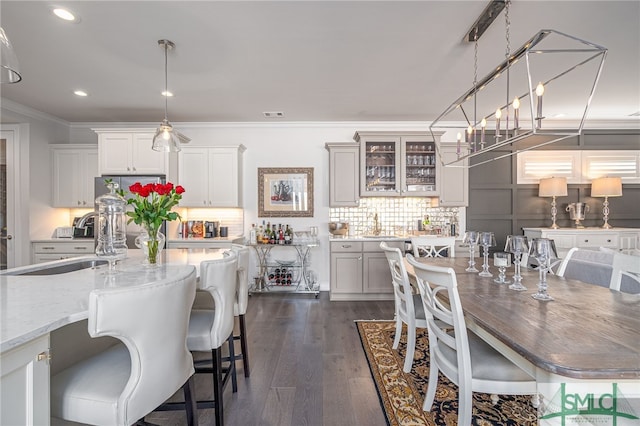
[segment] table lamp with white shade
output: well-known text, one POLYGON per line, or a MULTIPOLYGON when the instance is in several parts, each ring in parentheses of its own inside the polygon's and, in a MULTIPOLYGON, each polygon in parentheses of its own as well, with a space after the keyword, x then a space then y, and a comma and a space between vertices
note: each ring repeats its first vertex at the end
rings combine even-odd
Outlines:
POLYGON ((609 206, 608 197, 615 197, 622 196, 622 182, 620 177, 603 177, 592 180, 591 197, 604 197, 603 209, 604 223, 602 228, 608 229, 613 228, 608 224, 609 206))
POLYGON ((552 221, 551 229, 558 229, 559 227, 556 223, 557 210, 556 203, 556 196, 568 196, 567 187, 567 182, 565 177, 551 177, 547 178, 541 179, 539 183, 539 197, 552 197, 551 209, 552 221))

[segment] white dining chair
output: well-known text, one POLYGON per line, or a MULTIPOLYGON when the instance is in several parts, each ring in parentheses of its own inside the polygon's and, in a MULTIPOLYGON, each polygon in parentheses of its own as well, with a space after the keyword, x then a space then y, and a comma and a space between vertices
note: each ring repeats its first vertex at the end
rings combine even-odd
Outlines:
POLYGON ((392 348, 397 350, 402 334, 403 324, 407 324, 407 348, 403 367, 403 371, 407 373, 411 371, 414 357, 416 338, 416 328, 426 328, 427 325, 421 299, 419 294, 413 293, 400 249, 389 247, 385 242, 381 242, 380 247, 384 252, 388 262, 392 278, 392 283, 394 292, 395 314, 396 325, 394 342, 392 348))
POLYGON ((91 337, 112 336, 122 341, 110 348, 63 370, 51 378, 51 413, 53 417, 84 424, 103 425, 132 425, 153 411, 182 387, 186 401, 187 421, 190 426, 198 423, 193 390, 193 358, 186 345, 188 323, 196 286, 196 269, 185 279, 160 281, 142 286, 93 290, 89 297, 88 331, 91 337))
POLYGON ((408 261, 414 268, 427 319, 430 356, 430 368, 427 391, 422 410, 431 411, 436 393, 439 371, 458 386, 459 393, 458 418, 458 425, 470 425, 472 417, 473 392, 512 395, 536 395, 537 387, 535 379, 510 361, 479 337, 467 329, 457 287, 456 272, 451 268, 434 266, 419 262, 412 256, 407 255, 408 261), (447 300, 449 307, 440 298, 444 296, 447 300), (444 329, 441 324, 448 324, 444 329))
POLYGON ((612 279, 614 252, 612 251, 583 249, 575 247, 570 249, 558 268, 556 275, 569 279, 573 279, 603 287, 610 287, 612 279))
POLYGON ((610 285, 610 289, 627 293, 636 294, 640 294, 640 257, 621 253, 615 253, 613 259, 611 280, 610 285))
POLYGON ((248 277, 250 252, 249 247, 237 244, 233 244, 232 249, 236 254, 238 258, 236 298, 234 305, 234 316, 238 318, 238 327, 239 331, 238 335, 234 335, 234 340, 240 340, 241 352, 236 354, 236 359, 241 359, 243 363, 244 377, 250 377, 249 355, 248 350, 246 325, 245 316, 247 310, 249 297, 249 286, 248 277))
POLYGON ((456 237, 422 236, 415 236, 411 238, 411 244, 414 257, 454 257, 455 253, 456 237))

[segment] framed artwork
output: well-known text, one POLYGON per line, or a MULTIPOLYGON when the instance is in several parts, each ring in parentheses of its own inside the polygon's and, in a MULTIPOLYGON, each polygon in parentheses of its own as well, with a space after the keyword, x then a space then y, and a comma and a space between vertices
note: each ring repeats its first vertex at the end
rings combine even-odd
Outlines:
POLYGON ((258 168, 258 217, 313 217, 314 204, 313 195, 313 168, 258 168))

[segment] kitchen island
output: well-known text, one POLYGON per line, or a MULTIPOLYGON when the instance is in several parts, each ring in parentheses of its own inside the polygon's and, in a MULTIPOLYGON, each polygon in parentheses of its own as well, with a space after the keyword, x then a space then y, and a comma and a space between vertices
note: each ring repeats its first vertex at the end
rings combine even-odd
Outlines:
POLYGON ((224 250, 210 249, 193 250, 164 250, 162 264, 152 268, 142 265, 143 256, 140 250, 130 250, 128 258, 118 263, 118 274, 106 275, 107 264, 91 267, 91 262, 99 259, 95 255, 38 264, 5 271, 0 275, 0 397, 0 424, 49 424, 49 359, 56 356, 55 349, 50 344, 51 333, 87 320, 89 295, 92 290, 97 289, 139 286, 163 280, 195 280, 199 270, 198 266, 202 260, 220 258, 224 250), (87 267, 69 272, 50 275, 28 275, 43 268, 52 271, 69 268, 79 264, 87 267))

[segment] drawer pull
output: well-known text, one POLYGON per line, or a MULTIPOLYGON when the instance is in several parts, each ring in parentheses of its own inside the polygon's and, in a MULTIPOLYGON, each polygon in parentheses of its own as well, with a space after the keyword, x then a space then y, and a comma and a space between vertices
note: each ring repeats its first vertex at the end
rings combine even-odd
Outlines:
POLYGON ((44 250, 53 250, 56 248, 52 247, 47 247, 45 246, 41 248, 44 250))
POLYGON ((611 243, 611 239, 608 239, 607 242, 610 243, 611 243))
POLYGON ((77 246, 73 248, 76 250, 80 250, 85 251, 87 250, 87 247, 81 246, 77 246))
POLYGON ((351 245, 342 245, 342 248, 350 248, 353 246, 351 245))
POLYGON ((587 243, 590 241, 587 239, 585 239, 584 242, 587 243))

